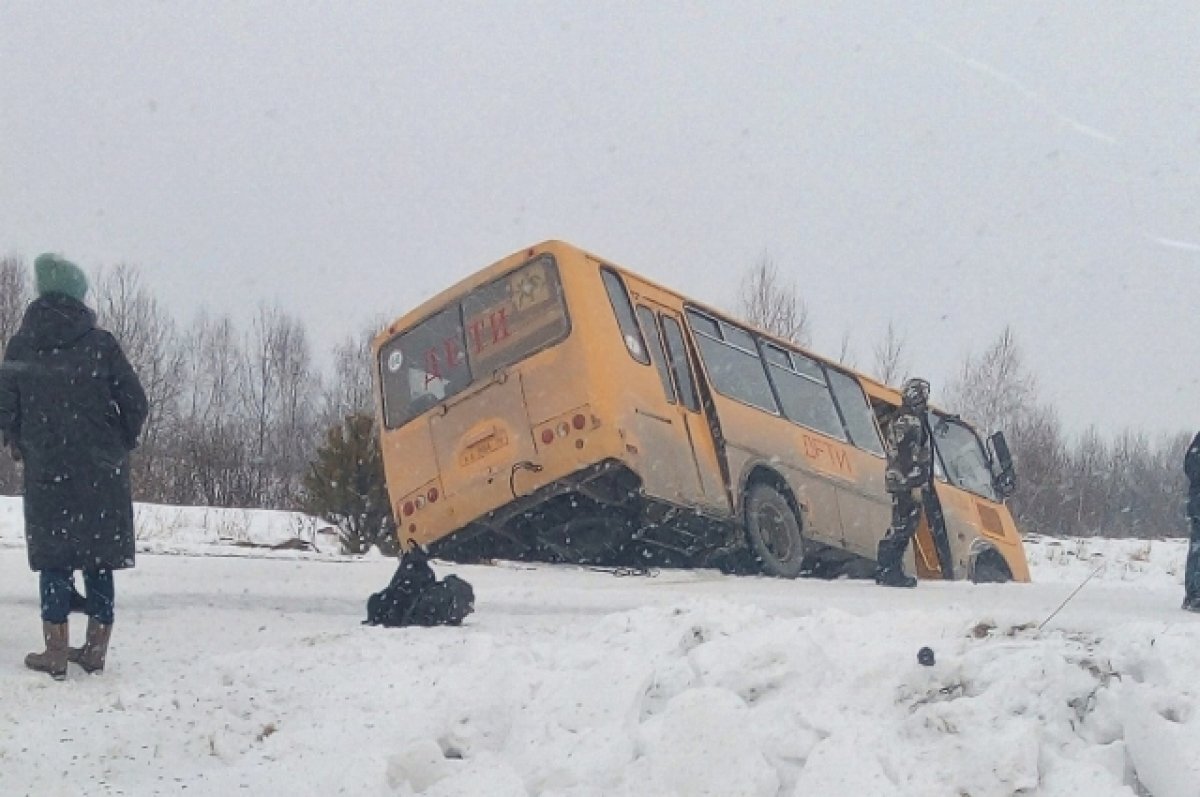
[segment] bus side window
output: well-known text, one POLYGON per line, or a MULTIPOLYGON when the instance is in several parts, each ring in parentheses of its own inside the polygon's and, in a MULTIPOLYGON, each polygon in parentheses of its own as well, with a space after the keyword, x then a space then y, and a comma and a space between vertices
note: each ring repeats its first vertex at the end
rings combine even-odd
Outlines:
POLYGON ((718 322, 689 307, 687 314, 688 323, 694 332, 700 359, 708 373, 709 383, 717 392, 735 400, 776 415, 781 413, 755 339, 748 331, 722 320, 718 322))
POLYGON ((783 406, 783 414, 794 422, 839 440, 846 440, 846 435, 831 392, 818 363, 796 352, 787 353, 781 350, 769 351, 774 347, 767 343, 770 364, 768 369, 769 375, 783 406))
POLYGON ((699 412, 700 405, 693 376, 687 355, 681 326, 675 318, 667 316, 660 316, 672 372, 678 385, 684 406, 694 412, 699 412))
POLYGON ((623 282, 615 272, 606 268, 601 271, 602 278, 617 320, 625 346, 633 359, 645 366, 651 362, 635 316, 632 303, 623 282))
POLYGON ((833 368, 826 368, 829 383, 852 443, 856 446, 879 456, 883 456, 883 446, 874 416, 861 386, 854 378, 833 368))
POLYGON ((667 401, 672 404, 677 404, 677 393, 673 385, 655 316, 654 312, 649 308, 640 304, 637 308, 637 315, 641 322, 642 331, 649 348, 652 361, 659 375, 667 401))

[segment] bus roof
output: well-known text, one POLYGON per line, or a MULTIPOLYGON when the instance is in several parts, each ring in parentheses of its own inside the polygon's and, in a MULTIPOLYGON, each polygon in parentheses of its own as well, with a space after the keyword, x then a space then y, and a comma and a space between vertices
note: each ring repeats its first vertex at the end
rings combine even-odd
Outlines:
POLYGON ((376 349, 397 333, 413 326, 463 295, 487 283, 512 268, 541 253, 560 251, 564 249, 582 253, 594 259, 598 258, 566 242, 557 240, 547 240, 515 252, 492 264, 472 273, 428 299, 406 313, 396 318, 376 335, 371 348, 376 349))
POLYGON ((538 254, 564 252, 580 254, 593 261, 649 284, 657 289, 677 297, 687 305, 720 318, 753 330, 758 334, 786 348, 798 350, 807 356, 853 374, 863 382, 869 393, 898 405, 900 401, 900 389, 848 366, 838 363, 823 355, 757 326, 726 311, 689 297, 679 291, 572 244, 558 239, 549 239, 519 250, 465 277, 391 322, 372 340, 372 349, 376 350, 391 337, 432 315, 452 301, 487 283, 538 254))

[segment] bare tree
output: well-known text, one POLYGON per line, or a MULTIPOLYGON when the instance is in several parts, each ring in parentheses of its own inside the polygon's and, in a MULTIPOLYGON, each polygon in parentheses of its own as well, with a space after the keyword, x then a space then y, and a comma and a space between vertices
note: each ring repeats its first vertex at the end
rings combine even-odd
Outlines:
POLYGON ((320 392, 318 378, 312 373, 310 349, 302 323, 274 307, 261 306, 247 341, 244 364, 243 406, 252 433, 251 454, 253 489, 258 501, 267 506, 279 506, 294 498, 298 493, 306 450, 315 446, 316 425, 312 398, 320 392))
POLYGON ((0 346, 4 345, 17 330, 26 307, 31 298, 29 286, 28 269, 24 262, 15 256, 0 257, 0 346))
POLYGON ((874 349, 874 363, 875 373, 878 379, 886 384, 897 385, 907 375, 909 366, 906 360, 906 338, 898 332, 893 321, 889 319, 884 339, 877 344, 874 349))
POLYGON ((808 310, 793 284, 785 282, 773 260, 765 253, 757 264, 745 271, 741 280, 738 297, 738 314, 747 321, 769 332, 802 346, 808 345, 810 337, 808 310))
MULTIPOLYGON (((0 356, 3 352, 8 341, 18 328, 30 298, 28 270, 25 264, 15 256, 0 258, 0 356)), ((7 451, 0 450, 0 494, 16 494, 20 488, 20 481, 18 467, 9 456, 7 451)))
POLYGON ((1019 422, 1022 409, 1034 405, 1036 396, 1036 379, 1025 370, 1020 350, 1011 328, 1006 326, 994 343, 977 358, 969 355, 965 359, 957 378, 949 384, 943 395, 946 405, 989 431, 1013 427, 1019 422))
POLYGON ((1067 487, 1065 480, 1069 456, 1063 437, 1059 417, 1053 408, 1047 405, 1038 405, 1026 411, 1017 425, 1009 430, 1011 434, 1011 445, 1018 459, 1018 489, 1012 500, 1014 513, 1021 528, 1025 531, 1056 535, 1071 527, 1067 511, 1069 500, 1065 500, 1067 487))
POLYGON ((331 379, 327 381, 322 398, 322 427, 327 429, 342 423, 351 414, 374 414, 373 387, 373 366, 370 345, 376 334, 387 324, 383 320, 377 320, 369 323, 355 335, 349 336, 334 348, 331 379))
POLYGON ((184 356, 174 321, 142 283, 137 267, 121 264, 111 270, 101 269, 93 282, 93 295, 100 323, 116 337, 138 375, 147 395, 150 411, 142 436, 141 445, 134 457, 135 486, 139 499, 166 501, 166 474, 161 471, 165 465, 168 440, 179 421, 179 398, 181 394, 184 356))
POLYGON ((839 352, 837 356, 837 361, 848 368, 856 368, 856 358, 852 350, 851 343, 851 331, 847 327, 842 334, 839 345, 839 352))
POLYGON ((241 412, 245 378, 243 356, 238 333, 227 316, 214 319, 202 312, 193 323, 184 350, 184 382, 187 388, 180 401, 181 427, 174 454, 178 467, 173 486, 181 503, 197 503, 210 506, 258 506, 248 470, 248 427, 241 412))

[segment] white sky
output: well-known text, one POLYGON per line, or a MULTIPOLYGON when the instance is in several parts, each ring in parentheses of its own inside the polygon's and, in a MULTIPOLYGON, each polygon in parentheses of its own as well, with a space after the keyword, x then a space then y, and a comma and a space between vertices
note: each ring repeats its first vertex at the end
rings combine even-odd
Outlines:
MULTIPOLYGON (((395 560, 248 548, 217 540, 232 527, 240 539, 267 545, 303 532, 304 521, 284 513, 138 505, 138 567, 117 573, 117 619, 104 673, 90 677, 72 665, 64 684, 21 667, 22 655, 40 645, 36 575, 28 571, 19 499, 0 497, 0 795, 391 795, 395 797, 692 797, 1038 795, 1042 797, 1195 797, 1200 775, 1200 617, 1179 611, 1185 540, 1027 540, 1034 583, 995 585, 925 581, 915 590, 885 590, 868 581, 734 577, 703 570, 663 570, 651 579, 549 565, 463 566, 434 562, 440 577, 453 571, 475 585, 476 609, 459 629, 363 627, 366 596, 388 583, 395 560), (922 645, 935 651, 934 666, 917 664, 922 645), (1095 576, 1063 606, 1088 573, 1095 576)), ((71 631, 78 645, 84 625, 76 614, 71 631)))
POLYGON ((0 252, 59 251, 87 267, 124 261, 139 265, 153 291, 186 320, 199 303, 245 320, 260 301, 308 318, 316 347, 324 350, 377 315, 395 316, 456 279, 530 243, 560 237, 713 303, 728 306, 742 270, 766 252, 795 279, 812 312, 816 349, 835 355, 847 328, 857 365, 866 369, 890 319, 906 337, 912 367, 944 385, 966 353, 983 351, 1010 322, 1033 370, 1072 431, 1089 424, 1174 432, 1196 426, 1200 276, 1200 92, 1200 4, 1175 3, 740 3, 732 4, 553 3, 241 4, 126 3, 116 6, 9 2, 0 12, 0 252))

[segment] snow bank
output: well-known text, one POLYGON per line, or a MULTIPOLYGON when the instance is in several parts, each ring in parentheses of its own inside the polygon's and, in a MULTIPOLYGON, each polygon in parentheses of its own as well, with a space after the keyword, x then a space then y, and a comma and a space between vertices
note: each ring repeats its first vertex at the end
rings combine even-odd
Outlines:
MULTIPOLYGON (((300 513, 252 509, 193 507, 134 503, 137 551, 150 553, 271 556, 273 551, 283 549, 336 553, 339 549, 336 529, 321 519, 300 513)), ((0 545, 23 545, 23 529, 22 504, 19 498, 0 496, 0 545)))
MULTIPOLYGON (((1029 585, 922 584, 917 590, 886 590, 865 582, 726 577, 714 572, 665 571, 655 578, 619 578, 582 568, 516 565, 452 568, 476 584, 477 610, 462 628, 388 629, 360 626, 366 596, 388 580, 390 561, 278 550, 271 557, 147 556, 118 579, 118 622, 107 672, 57 683, 20 667, 20 655, 37 642, 36 584, 20 551, 19 503, 0 500, 0 651, 0 722, 21 732, 0 734, 0 794, 329 794, 580 797, 661 795, 997 797, 1015 794, 1196 797, 1200 789, 1200 618, 1178 611, 1182 542, 1032 541, 1029 547, 1037 581, 1029 585), (1037 627, 1101 561, 1108 564, 1050 623, 1037 627), (920 666, 916 653, 925 644, 935 650, 935 665, 920 666)), ((140 508, 142 524, 163 523, 139 543, 172 552, 223 551, 235 541, 266 542, 294 534, 293 518, 246 514, 240 532, 221 525, 236 516, 201 510, 140 508)))
POLYGON ((1157 587, 1182 584, 1188 544, 1187 539, 1160 539, 1154 540, 1087 538, 1055 538, 1030 535, 1023 542, 1031 570, 1031 579, 1040 582, 1060 582, 1079 583, 1095 572, 1094 578, 1106 581, 1157 587))

